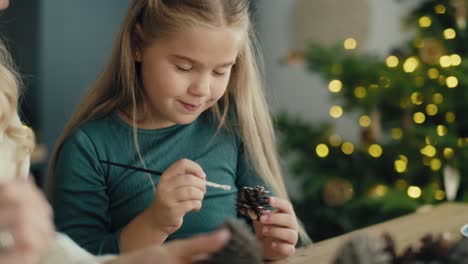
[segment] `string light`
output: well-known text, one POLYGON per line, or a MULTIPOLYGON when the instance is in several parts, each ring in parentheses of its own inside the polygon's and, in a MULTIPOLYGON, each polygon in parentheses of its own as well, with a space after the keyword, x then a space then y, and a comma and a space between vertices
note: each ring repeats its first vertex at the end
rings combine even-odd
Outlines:
POLYGON ((435 199, 440 201, 445 199, 445 192, 442 190, 436 190, 434 194, 434 197, 435 199))
POLYGON ((446 135, 448 131, 447 127, 443 125, 438 125, 436 128, 437 134, 438 136, 442 136, 441 137, 446 135))
POLYGON ((424 114, 425 113, 420 112, 416 112, 415 114, 414 112, 413 119, 416 124, 420 124, 424 123, 426 118, 424 114))
POLYGON ((328 156, 329 152, 329 149, 327 145, 325 144, 320 144, 316 146, 316 153, 319 157, 323 158, 328 156))
POLYGON ((337 93, 341 91, 342 89, 342 82, 339 80, 332 80, 329 84, 329 90, 333 93, 337 93))
POLYGON ((450 57, 451 63, 451 65, 455 66, 459 66, 461 64, 462 60, 460 56, 461 55, 456 54, 452 54, 450 57))
POLYGON ((426 145, 425 147, 420 150, 420 153, 426 156, 427 157, 431 157, 431 158, 435 156, 437 153, 437 151, 435 147, 431 145, 426 145))
POLYGON ((454 156, 454 150, 451 148, 444 148, 443 153, 444 158, 448 160, 452 159, 454 156))
POLYGON ((370 197, 379 198, 383 197, 387 194, 388 190, 388 187, 382 184, 379 184, 375 186, 369 191, 369 195, 370 197))
POLYGON ((435 68, 430 68, 427 73, 428 77, 431 79, 437 79, 439 75, 439 71, 435 68))
POLYGON ((448 76, 446 80, 446 84, 448 88, 454 88, 458 86, 458 79, 454 76, 448 76))
POLYGON ((419 92, 415 92, 411 94, 410 98, 411 102, 415 105, 421 105, 423 102, 423 97, 421 93, 419 92))
POLYGON ((435 116, 438 112, 438 107, 434 104, 428 104, 426 107, 426 113, 430 116, 435 116))
POLYGON ((412 56, 414 57, 410 57, 404 62, 403 66, 403 70, 407 73, 411 73, 415 71, 419 65, 419 61, 416 57, 412 56))
POLYGON ((451 112, 446 112, 445 117, 447 123, 453 123, 455 121, 456 117, 455 113, 451 112))
POLYGON ((420 188, 416 186, 409 186, 407 190, 407 195, 412 198, 416 199, 420 197, 422 193, 422 192, 420 188))
POLYGON ((446 68, 451 66, 452 65, 452 61, 450 57, 448 55, 444 55, 439 58, 439 62, 441 66, 441 67, 446 68))
POLYGON ((382 155, 383 151, 382 147, 377 144, 373 144, 368 147, 368 152, 372 157, 376 158, 378 158, 382 155))
POLYGON ((357 45, 357 41, 353 38, 347 38, 344 42, 344 48, 347 50, 351 50, 356 49, 357 45))
POLYGON ((434 8, 436 13, 439 14, 445 14, 446 10, 446 7, 444 5, 440 4, 436 5, 434 8))
POLYGON ((419 21, 419 26, 423 28, 427 28, 431 26, 432 22, 431 18, 427 16, 423 16, 419 19, 418 23, 419 21))
POLYGON ((389 56, 388 56, 385 61, 387 66, 390 68, 394 68, 398 66, 399 62, 399 61, 398 57, 397 57, 393 55, 389 56))
POLYGON ((362 86, 357 86, 354 91, 354 93, 356 97, 356 98, 361 99, 365 97, 367 93, 366 88, 362 86))
POLYGON ((398 128, 392 128, 391 133, 392 138, 395 140, 400 140, 403 136, 403 134, 402 129, 398 128))
POLYGON ((351 142, 345 142, 344 144, 343 142, 341 149, 343 153, 347 155, 351 155, 354 151, 355 147, 354 146, 351 142))
POLYGON ((395 171, 397 171, 399 173, 404 173, 407 169, 407 161, 400 159, 399 159, 395 161, 394 164, 395 171))
POLYGON ((360 126, 364 127, 368 127, 370 126, 372 121, 371 122, 371 118, 367 115, 363 115, 359 118, 359 122, 360 126))
POLYGON ((342 139, 339 135, 335 134, 334 134, 330 136, 329 141, 332 146, 336 147, 340 145, 342 141, 342 139))
POLYGON ((432 159, 430 163, 430 167, 432 171, 439 171, 441 168, 442 167, 442 163, 440 159, 436 158, 435 158, 433 159, 432 159))
POLYGON ((404 179, 398 179, 395 183, 395 187, 400 190, 403 190, 407 188, 408 184, 404 179))
POLYGON ((342 116, 343 112, 343 110, 341 106, 335 105, 336 106, 332 106, 329 111, 330 116, 332 116, 334 118, 338 118, 342 116))
POLYGON ((441 104, 443 102, 444 98, 442 94, 440 93, 435 93, 434 95, 433 93, 432 99, 433 103, 437 104, 441 104))
POLYGON ((452 28, 448 28, 443 31, 444 38, 448 40, 453 39, 456 37, 456 31, 452 28))

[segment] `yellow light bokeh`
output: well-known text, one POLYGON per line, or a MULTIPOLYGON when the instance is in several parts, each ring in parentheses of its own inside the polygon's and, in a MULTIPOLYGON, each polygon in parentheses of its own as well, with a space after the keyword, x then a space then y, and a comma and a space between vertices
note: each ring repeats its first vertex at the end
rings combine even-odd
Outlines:
POLYGON ((427 73, 428 77, 431 79, 437 79, 439 75, 439 73, 438 69, 434 68, 430 68, 427 73))
POLYGON ((456 31, 452 28, 448 28, 443 31, 444 38, 448 40, 450 39, 454 39, 456 36, 456 31))
POLYGON ((448 76, 446 80, 446 84, 448 88, 454 88, 458 86, 458 79, 454 76, 448 76))
POLYGON ((437 151, 435 147, 431 145, 426 145, 425 147, 420 150, 420 153, 428 157, 434 157, 437 153, 437 151))
POLYGON ((403 190, 407 188, 408 187, 408 183, 403 179, 398 179, 395 183, 395 187, 400 190, 403 190))
POLYGON ((437 4, 434 8, 434 9, 437 15, 438 14, 445 14, 446 10, 446 7, 445 6, 441 4, 437 4))
POLYGON ((435 116, 438 112, 438 107, 434 104, 428 104, 426 107, 426 113, 430 116, 435 116))
POLYGON ((378 158, 383 154, 383 150, 381 146, 377 144, 373 144, 368 147, 368 152, 372 157, 376 158, 378 158))
POLYGON ((415 71, 419 65, 419 60, 415 57, 410 57, 404 62, 403 66, 403 70, 407 73, 411 73, 415 71))
POLYGON ((431 26, 432 22, 431 18, 428 16, 421 16, 423 17, 419 18, 418 23, 419 21, 419 26, 423 28, 427 28, 431 26))
POLYGON ((448 123, 452 123, 456 120, 456 116, 455 113, 451 112, 446 112, 445 117, 445 118, 447 122, 448 123))
POLYGON ((361 86, 357 86, 354 91, 354 93, 356 97, 356 98, 360 99, 364 98, 367 94, 367 91, 365 87, 361 86))
POLYGON ((445 199, 445 192, 442 190, 436 190, 434 194, 434 197, 435 199, 440 201, 445 199))
POLYGON ((398 128, 392 128, 391 133, 391 137, 395 140, 400 140, 402 138, 403 134, 403 133, 402 129, 398 128))
POLYGON ((327 145, 325 144, 320 144, 318 145, 317 145, 316 149, 316 153, 319 157, 323 158, 328 156, 329 152, 329 149, 327 145))
POLYGON ((355 147, 354 146, 351 142, 346 142, 342 144, 341 149, 343 153, 347 155, 351 155, 354 151, 355 147))
POLYGON ((415 92, 413 93, 412 93, 410 97, 410 101, 415 105, 421 105, 423 102, 423 95, 419 92, 415 92))
POLYGON ((382 184, 379 184, 375 186, 370 190, 369 195, 372 197, 380 198, 385 196, 386 195, 388 191, 388 187, 387 186, 382 184))
POLYGON ((368 127, 370 126, 372 122, 371 118, 367 115, 363 115, 359 118, 359 122, 360 126, 364 127, 368 127))
POLYGON ((407 195, 412 198, 416 199, 420 197, 422 193, 422 191, 419 187, 415 186, 409 186, 407 190, 407 195))
POLYGON ((343 86, 341 81, 339 80, 332 80, 329 84, 328 86, 330 91, 333 93, 337 93, 341 91, 342 90, 342 86, 343 86))
POLYGON ((448 131, 447 127, 443 125, 438 125, 436 128, 437 134, 438 136, 442 136, 441 137, 446 135, 448 131))
POLYGON ((343 110, 341 106, 335 105, 336 106, 332 106, 329 111, 330 116, 332 116, 334 118, 338 118, 342 116, 343 114, 343 110))
POLYGON ((453 149, 451 148, 444 148, 443 153, 444 158, 448 160, 452 159, 454 157, 454 153, 455 154, 453 149))
POLYGON ((330 136, 329 141, 332 146, 336 147, 340 145, 342 141, 342 139, 339 135, 335 134, 334 134, 330 136))
POLYGON ((420 112, 416 112, 415 114, 414 112, 413 119, 416 124, 421 124, 425 122, 426 118, 424 113, 420 112))
POLYGON ((460 55, 456 54, 454 54, 450 56, 451 64, 454 66, 459 66, 461 63, 462 61, 462 57, 461 59, 460 55))
POLYGON ((451 56, 446 55, 439 57, 439 62, 441 66, 441 67, 446 68, 451 66, 452 65, 452 61, 450 57, 451 56))
POLYGON ((441 168, 442 167, 442 163, 440 159, 436 158, 435 158, 433 159, 432 159, 430 163, 430 167, 432 171, 439 171, 441 168))
POLYGON ((399 173, 404 173, 406 171, 407 167, 407 163, 402 160, 396 160, 394 163, 395 172, 396 170, 399 173))
POLYGON ((347 38, 344 42, 344 48, 347 50, 351 50, 356 49, 357 45, 357 41, 353 38, 347 38))
POLYGON ((389 56, 388 56, 385 61, 387 66, 390 68, 393 68, 398 66, 399 62, 399 61, 398 57, 397 57, 393 55, 389 56))
POLYGON ((434 104, 441 104, 443 102, 444 98, 442 94, 440 93, 435 93, 434 95, 433 93, 432 100, 434 104))

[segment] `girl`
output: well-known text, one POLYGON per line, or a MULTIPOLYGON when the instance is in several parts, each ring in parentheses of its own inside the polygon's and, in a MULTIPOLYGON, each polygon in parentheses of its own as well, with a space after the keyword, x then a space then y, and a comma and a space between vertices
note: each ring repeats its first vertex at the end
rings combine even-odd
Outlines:
MULTIPOLYGON (((152 263, 174 263, 187 264, 213 253, 220 249, 226 242, 230 233, 224 230, 208 236, 201 236, 183 241, 177 241, 160 246, 154 245, 133 253, 118 257, 107 256, 97 258, 82 249, 65 236, 56 234, 52 222, 52 211, 43 194, 34 184, 26 179, 29 169, 29 156, 34 147, 34 137, 31 129, 22 126, 17 111, 20 81, 14 69, 13 62, 2 41, 0 40, 0 201, 0 264, 58 264, 67 263, 96 264, 100 263, 111 264, 152 263)), ((8 7, 8 0, 0 0, 0 11, 8 7)))
POLYGON ((146 245, 214 230, 228 218, 236 216, 235 203, 238 189, 245 186, 266 185, 277 196, 270 199, 270 205, 275 209, 254 222, 254 229, 266 259, 278 259, 293 255, 298 238, 298 225, 295 214, 287 197, 276 154, 274 132, 261 85, 253 47, 253 33, 249 19, 247 0, 134 0, 122 25, 110 62, 89 92, 68 124, 58 142, 51 162, 50 185, 57 226, 81 245, 96 254, 132 251, 146 245), (207 187, 206 180, 233 187, 229 191, 207 187), (138 171, 135 167, 163 171, 162 175, 157 176, 138 171))

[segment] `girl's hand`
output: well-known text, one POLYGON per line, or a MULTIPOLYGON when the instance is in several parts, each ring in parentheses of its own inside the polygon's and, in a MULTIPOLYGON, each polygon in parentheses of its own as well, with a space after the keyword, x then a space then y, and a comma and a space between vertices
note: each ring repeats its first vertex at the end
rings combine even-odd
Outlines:
POLYGON ((202 206, 202 201, 206 192, 206 176, 201 167, 196 163, 187 159, 182 159, 172 165, 162 174, 156 189, 155 197, 149 210, 153 220, 158 229, 165 234, 169 235, 179 229, 183 222, 183 218, 186 213, 192 211, 199 211, 202 206))
POLYGON ((264 215, 261 216, 260 221, 254 220, 254 227, 257 238, 260 242, 262 248, 263 258, 270 260, 275 260, 284 258, 292 255, 295 253, 295 249, 298 239, 298 225, 295 213, 290 202, 284 199, 276 197, 269 197, 269 205, 277 209, 273 211, 266 211, 264 215))
POLYGON ((0 230, 3 234, 3 236, 8 235, 11 239, 12 243, 5 248, 0 249, 0 264, 8 263, 9 264, 19 263, 23 264, 38 263, 40 258, 48 248, 54 236, 54 230, 52 222, 52 210, 42 193, 38 190, 34 184, 28 180, 18 178, 8 183, 0 184, 0 230))

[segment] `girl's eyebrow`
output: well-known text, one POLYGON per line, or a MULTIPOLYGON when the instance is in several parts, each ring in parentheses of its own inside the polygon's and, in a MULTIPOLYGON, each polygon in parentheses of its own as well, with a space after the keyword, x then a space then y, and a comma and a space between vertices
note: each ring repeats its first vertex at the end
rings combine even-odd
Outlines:
MULTIPOLYGON (((196 60, 189 57, 183 55, 173 54, 169 56, 172 58, 181 60, 185 60, 191 63, 191 64, 198 65, 205 65, 201 62, 196 60)), ((234 65, 235 63, 235 61, 228 61, 230 62, 223 63, 219 65, 218 65, 214 68, 222 68, 234 65)))

